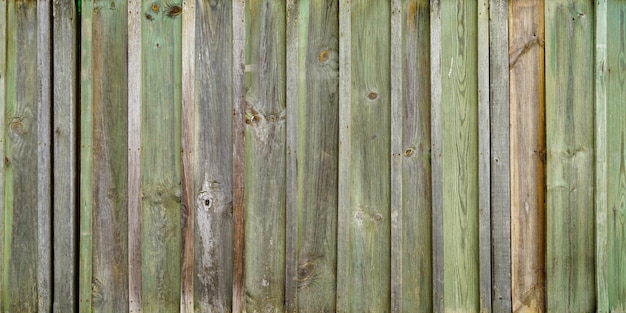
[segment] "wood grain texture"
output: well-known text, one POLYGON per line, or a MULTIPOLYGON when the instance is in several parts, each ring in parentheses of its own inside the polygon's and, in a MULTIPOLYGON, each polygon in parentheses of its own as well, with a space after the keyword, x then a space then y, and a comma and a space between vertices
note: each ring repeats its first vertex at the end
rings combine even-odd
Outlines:
POLYGON ((198 1, 196 12, 196 56, 194 142, 194 202, 190 203, 195 207, 195 245, 194 294, 195 310, 201 312, 227 312, 231 311, 232 291, 233 252, 232 247, 233 236, 232 153, 233 122, 232 111, 231 46, 220 43, 232 41, 231 18, 231 1, 222 1, 211 4, 204 1, 198 1))
POLYGON ((83 2, 82 22, 81 94, 81 206, 86 209, 81 211, 81 224, 83 217, 89 219, 81 230, 81 234, 86 233, 93 240, 88 250, 81 249, 81 272, 84 267, 91 267, 88 277, 80 281, 81 293, 81 312, 97 312, 128 311, 128 284, 127 173, 127 145, 128 141, 127 112, 127 56, 125 52, 128 44, 127 37, 127 2, 119 0, 111 2, 83 2))
POLYGON ((453 312, 462 311, 478 311, 480 306, 479 291, 479 240, 478 215, 479 211, 478 146, 478 134, 477 35, 472 29, 477 29, 477 7, 475 2, 450 1, 441 3, 442 45, 442 65, 443 69, 441 77, 443 93, 442 98, 443 201, 444 299, 445 310, 453 312))
MULTIPOLYGON (((6 136, 5 125, 5 121, 7 81, 6 77, 7 73, 7 54, 8 56, 7 46, 8 42, 7 37, 8 32, 7 27, 7 4, 5 0, 0 0, 0 88, 0 160, 5 160, 5 140, 6 136)), ((7 243, 5 239, 6 234, 5 229, 5 218, 6 214, 5 203, 5 167, 0 165, 0 191, 3 195, 0 198, 0 227, 0 252, 3 254, 0 257, 0 287, 5 288, 5 263, 9 259, 5 257, 5 247, 7 243)), ((0 289, 0 310, 4 310, 4 301, 5 297, 4 292, 0 289)))
POLYGON ((350 139, 350 218, 348 222, 349 234, 339 240, 349 240, 349 259, 347 268, 338 268, 339 271, 349 271, 349 310, 353 312, 376 312, 390 310, 390 246, 390 153, 390 112, 390 21, 391 11, 389 2, 373 1, 359 1, 351 4, 351 58, 350 139))
POLYGON ((433 0, 430 9, 430 36, 431 86, 431 156, 432 224, 432 248, 433 302, 433 312, 444 312, 444 258, 443 199, 443 174, 442 137, 443 133, 442 116, 442 52, 441 41, 442 37, 441 30, 442 25, 441 20, 441 2, 438 0, 433 0))
POLYGON ((608 73, 606 81, 607 93, 606 121, 607 173, 607 180, 608 238, 607 242, 608 254, 608 308, 610 312, 626 312, 626 172, 626 3, 622 1, 608 1, 607 10, 607 27, 606 40, 607 44, 606 67, 608 73))
MULTIPOLYGON (((390 270, 391 284, 391 312, 399 312, 403 309, 402 301, 403 295, 402 288, 403 284, 402 277, 402 267, 403 252, 402 248, 403 240, 402 236, 403 226, 401 217, 404 211, 402 203, 402 142, 402 77, 399 75, 391 75, 390 79, 391 91, 390 95, 391 105, 391 122, 390 126, 391 154, 390 173, 391 185, 390 189, 391 227, 391 266, 390 270)), ((391 5, 391 21, 390 72, 401 72, 402 65, 402 36, 403 32, 401 27, 402 21, 401 8, 401 4, 399 0, 390 1, 391 5)))
POLYGON ((547 283, 546 304, 548 312, 561 312, 568 311, 585 312, 595 310, 594 235, 593 183, 590 178, 594 177, 593 162, 593 9, 591 1, 559 0, 546 2, 545 12, 546 24, 546 124, 547 158, 547 224, 546 279, 547 283))
POLYGON ((298 68, 296 109, 294 118, 298 118, 297 127, 297 223, 298 235, 296 272, 297 308, 298 312, 333 312, 336 306, 336 253, 338 149, 338 71, 339 67, 338 38, 338 1, 300 1, 298 5, 298 35, 297 64, 298 68))
POLYGON ((6 21, 5 54, 4 108, 4 156, 3 163, 4 169, 2 221, 2 263, 0 288, 2 301, 2 310, 9 312, 37 312, 51 309, 50 224, 51 191, 50 186, 50 92, 50 27, 49 10, 42 2, 5 2, 6 21), (32 34, 27 37, 20 34, 32 34))
POLYGON ((74 305, 77 301, 77 287, 74 278, 78 269, 75 261, 77 257, 77 208, 78 192, 77 180, 78 176, 77 159, 78 94, 77 65, 78 58, 77 39, 77 29, 78 15, 74 2, 52 2, 54 16, 53 21, 53 35, 54 41, 53 56, 56 61, 53 65, 54 78, 53 85, 53 135, 54 143, 53 148, 54 194, 53 212, 55 220, 64 222, 53 223, 53 228, 54 261, 56 265, 53 275, 53 286, 54 290, 53 301, 53 311, 74 312, 74 305))
POLYGON ((285 157, 286 136, 285 87, 285 40, 286 6, 285 1, 252 0, 246 2, 246 99, 245 117, 246 121, 246 142, 245 231, 246 235, 245 268, 246 311, 283 312, 285 301, 285 157))
MULTIPOLYGON (((402 0, 399 14, 401 17, 399 26, 402 30, 400 51, 399 72, 403 75, 395 75, 396 71, 392 69, 392 77, 399 76, 401 85, 400 100, 401 133, 399 134, 401 141, 396 153, 400 153, 401 163, 401 196, 402 214, 398 216, 402 224, 401 241, 402 258, 401 262, 402 298, 402 309, 398 312, 432 312, 433 295, 432 282, 432 242, 431 227, 432 223, 431 198, 431 90, 430 75, 431 71, 430 40, 430 17, 429 2, 424 0, 402 0)), ((395 218, 392 212, 392 223, 395 218)))
POLYGON ((233 213, 233 266, 232 311, 237 313, 245 311, 245 257, 245 210, 244 206, 245 188, 245 115, 246 106, 245 99, 245 40, 246 36, 245 23, 245 0, 231 1, 232 7, 232 83, 233 122, 232 171, 233 213))
POLYGON ((509 1, 509 37, 510 143, 511 219, 511 272, 512 306, 513 312, 543 312, 545 308, 544 299, 545 285, 545 114, 544 79, 544 45, 543 0, 509 1))
POLYGON ((512 312, 511 289, 511 234, 510 219, 511 215, 510 168, 510 123, 509 80, 508 27, 508 2, 492 0, 489 3, 489 86, 491 134, 491 158, 490 162, 491 174, 490 182, 491 186, 491 233, 492 247, 491 251, 492 285, 492 312, 512 312))
POLYGON ((141 143, 141 193, 142 197, 141 214, 142 288, 142 307, 144 312, 178 312, 180 308, 181 278, 181 220, 182 216, 181 199, 181 69, 181 24, 180 4, 142 1, 142 56, 141 143))

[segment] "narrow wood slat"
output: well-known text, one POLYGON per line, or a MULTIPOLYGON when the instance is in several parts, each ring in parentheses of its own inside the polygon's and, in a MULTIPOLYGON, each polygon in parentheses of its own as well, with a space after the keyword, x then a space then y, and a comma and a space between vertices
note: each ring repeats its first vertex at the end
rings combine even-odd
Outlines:
POLYGON ((128 5, 128 261, 129 283, 129 313, 142 313, 142 274, 141 209, 142 205, 141 188, 141 139, 142 65, 142 49, 141 40, 142 36, 141 23, 142 13, 141 0, 129 0, 128 5))
MULTIPOLYGON (((496 212, 492 210, 492 191, 491 146, 492 142, 491 133, 493 123, 497 123, 494 118, 492 122, 491 109, 495 106, 490 103, 490 78, 491 58, 490 52, 491 26, 497 21, 490 21, 491 10, 489 0, 479 0, 477 4, 478 54, 477 66, 478 106, 478 204, 479 212, 478 216, 479 282, 480 312, 492 312, 492 280, 496 277, 492 277, 492 255, 496 255, 497 251, 492 251, 492 217, 496 212)), ((493 267, 494 273, 499 270, 497 262, 493 267)), ((493 141, 494 146, 500 143, 493 141)), ((494 238, 494 245, 498 239, 494 238)), ((495 195, 494 197, 507 195, 495 195)), ((494 206, 500 204, 494 202, 494 206)))
POLYGON ((194 249, 195 203, 194 160, 195 102, 196 98, 195 89, 196 79, 195 54, 196 42, 196 0, 185 0, 182 4, 182 65, 182 118, 181 125, 182 139, 181 143, 182 159, 182 227, 181 232, 182 240, 180 313, 194 313, 194 249))
POLYGON ((508 14, 508 3, 504 1, 489 0, 489 5, 489 87, 490 117, 491 127, 490 131, 491 153, 490 165, 491 171, 491 234, 492 246, 491 250, 492 294, 492 312, 512 312, 511 289, 511 234, 510 219, 511 215, 510 184, 510 136, 509 129, 510 125, 509 102, 508 14))
POLYGON ((593 179, 594 175, 593 158, 593 7, 592 1, 572 0, 555 0, 546 2, 545 13, 546 25, 546 108, 547 170, 547 237, 546 266, 547 284, 547 312, 585 312, 595 310, 594 237, 593 179))
MULTIPOLYGON (((402 224, 402 273, 402 312, 432 312, 433 295, 432 280, 432 197, 431 182, 432 178, 431 167, 431 126, 430 35, 430 9, 428 0, 402 0, 401 5, 401 13, 400 27, 402 32, 401 39, 401 64, 399 70, 392 70, 392 77, 401 76, 401 131, 398 135, 402 138, 398 151, 401 156, 401 183, 402 193, 401 197, 402 213, 398 218, 402 224)), ((392 223, 395 218, 392 212, 392 223)))
POLYGON ((349 236, 350 232, 349 225, 351 218, 350 180, 351 144, 350 128, 351 124, 351 30, 351 4, 349 0, 340 0, 339 5, 339 147, 338 170, 338 213, 337 236, 337 298, 336 311, 342 313, 350 311, 349 302, 350 285, 349 278, 350 271, 349 258, 349 236))
POLYGON ((233 173, 233 270, 233 289, 232 310, 236 313, 242 313, 245 309, 245 262, 244 258, 245 240, 245 207, 245 170, 246 166, 245 153, 245 120, 244 113, 246 108, 245 101, 245 81, 244 76, 245 64, 245 43, 246 39, 245 22, 245 0, 237 0, 232 2, 232 62, 233 126, 233 161, 232 165, 233 173))
POLYGON ((542 312, 546 309, 544 304, 545 284, 545 123, 544 68, 544 20, 543 0, 509 2, 509 33, 510 103, 510 158, 511 208, 511 265, 512 311, 517 312, 542 312))
POLYGON ((246 238, 245 271, 246 311, 284 311, 285 299, 285 177, 286 120, 285 103, 286 84, 285 69, 286 44, 285 40, 286 8, 286 1, 252 0, 246 3, 246 42, 246 106, 245 110, 246 160, 245 216, 246 238))
POLYGON ((195 234, 194 253, 195 257, 194 280, 194 296, 195 310, 202 312, 228 312, 232 309, 233 273, 233 207, 232 186, 233 152, 232 59, 232 45, 223 43, 230 43, 232 39, 232 1, 222 1, 214 3, 203 1, 196 1, 195 91, 194 124, 194 151, 193 157, 195 194, 189 204, 195 211, 195 234))
POLYGON ((442 143, 442 51, 441 41, 442 37, 441 30, 441 4, 440 0, 433 0, 431 3, 430 20, 431 82, 431 157, 432 189, 432 256, 433 312, 444 312, 444 240, 443 217, 443 161, 442 154, 443 150, 442 143))
MULTIPOLYGON (((0 161, 5 160, 5 145, 4 141, 6 136, 5 127, 6 95, 7 90, 6 86, 7 64, 7 36, 8 32, 7 27, 7 2, 4 0, 0 0, 0 38, 3 38, 0 41, 0 137, 3 141, 0 145, 0 161)), ((4 166, 0 166, 0 191, 3 195, 0 199, 0 225, 2 225, 0 232, 0 252, 3 254, 0 257, 0 287, 5 287, 5 267, 7 259, 5 256, 6 247, 5 234, 5 203, 5 171, 4 166)), ((4 303, 5 295, 0 289, 0 311, 5 308, 4 303)))

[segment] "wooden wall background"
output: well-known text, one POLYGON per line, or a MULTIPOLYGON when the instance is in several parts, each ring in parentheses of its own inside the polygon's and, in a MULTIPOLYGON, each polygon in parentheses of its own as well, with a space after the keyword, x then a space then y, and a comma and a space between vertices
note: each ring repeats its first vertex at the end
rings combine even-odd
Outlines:
POLYGON ((82 0, 80 8, 72 1, 0 0, 0 254, 0 312, 611 312, 626 312, 626 0, 359 0, 182 0, 82 0))

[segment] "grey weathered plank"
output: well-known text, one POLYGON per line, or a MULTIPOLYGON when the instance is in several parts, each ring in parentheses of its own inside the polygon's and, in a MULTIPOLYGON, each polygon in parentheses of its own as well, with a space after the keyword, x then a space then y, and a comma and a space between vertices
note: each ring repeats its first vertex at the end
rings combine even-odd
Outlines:
MULTIPOLYGON (((338 145, 337 145, 339 121, 338 76, 339 57, 338 48, 338 10, 339 1, 298 1, 297 49, 292 50, 297 58, 297 86, 297 97, 294 103, 288 102, 290 111, 287 120, 288 128, 292 120, 297 118, 297 169, 297 212, 297 252, 296 267, 297 309, 301 312, 332 312, 336 309, 337 187, 338 145)), ((292 158, 296 151, 288 150, 292 158)), ((288 136, 293 131, 289 127, 288 136)))
POLYGON ((53 21, 53 56, 56 61, 53 65, 54 78, 53 85, 53 132, 54 143, 53 147, 54 195, 53 211, 55 220, 64 222, 54 223, 53 236, 55 270, 53 274, 53 310, 57 312, 74 312, 74 304, 77 300, 75 280, 67 278, 77 276, 76 251, 76 236, 78 199, 76 181, 78 174, 76 152, 77 146, 78 98, 77 62, 78 58, 77 37, 78 14, 74 1, 52 2, 54 16, 53 21))
POLYGON ((142 11, 141 0, 128 0, 128 7, 128 124, 128 182, 127 186, 128 198, 128 247, 129 313, 136 313, 142 312, 142 273, 141 210, 142 205, 141 188, 141 155, 142 79, 142 11))
POLYGON ((201 312, 227 312, 231 310, 232 293, 233 249, 231 244, 233 240, 232 156, 233 151, 232 76, 232 46, 221 43, 232 41, 231 18, 231 1, 220 1, 212 4, 204 1, 197 1, 196 17, 196 88, 194 145, 194 201, 196 225, 195 236, 195 299, 195 309, 201 312))
MULTIPOLYGON (((424 0, 403 0, 401 4, 401 26, 402 31, 400 70, 392 70, 392 79, 395 72, 403 74, 397 76, 401 77, 401 134, 400 145, 397 149, 402 159, 401 175, 402 201, 402 214, 398 216, 402 224, 402 293, 401 312, 432 312, 433 295, 432 280, 432 197, 431 182, 432 178, 431 167, 431 88, 430 73, 431 69, 430 58, 430 13, 429 2, 424 0)), ((392 212, 392 223, 395 218, 392 212)))
MULTIPOLYGON (((8 53, 7 48, 7 5, 6 1, 2 0, 0 2, 0 90, 0 161, 5 161, 5 140, 6 136, 5 127, 6 93, 7 57, 8 53)), ((4 166, 0 166, 0 191, 3 195, 0 199, 0 227, 0 251, 3 256, 0 256, 0 287, 4 287, 5 283, 4 276, 6 272, 4 271, 6 258, 4 257, 5 249, 5 215, 6 210, 5 205, 6 201, 4 196, 5 186, 5 174, 4 166)), ((4 294, 0 289, 0 310, 4 310, 4 294)))
POLYGON ((509 98, 508 5, 507 1, 489 0, 489 11, 489 68, 490 132, 491 153, 490 162, 491 176, 490 180, 491 188, 491 253, 492 263, 490 261, 492 277, 491 289, 492 312, 512 312, 511 291, 511 262, 510 193, 510 167, 509 98))
POLYGON ((431 158, 432 222, 432 258, 433 312, 444 312, 444 270, 443 203, 443 181, 442 134, 443 130, 442 117, 442 52, 441 41, 442 37, 441 30, 441 4, 440 0, 432 0, 430 7, 430 42, 431 96, 431 158))
POLYGON ((244 208, 245 186, 245 113, 246 108, 245 95, 245 41, 246 37, 245 22, 245 0, 232 1, 232 72, 233 133, 232 168, 233 216, 233 275, 232 298, 232 311, 237 313, 245 311, 245 266, 244 262, 245 236, 245 212, 244 208))
POLYGON ((594 175, 593 150, 593 2, 584 0, 547 0, 545 9, 546 29, 546 87, 547 192, 546 199, 547 206, 546 295, 547 312, 586 312, 595 310, 594 237, 593 179, 594 175))
POLYGON ((545 286, 545 133, 544 62, 543 56, 544 36, 543 18, 544 20, 543 0, 509 1, 509 50, 510 134, 511 232, 511 267, 512 311, 517 312, 543 312, 545 308, 544 302, 545 286))
POLYGON ((252 0, 246 2, 246 46, 246 106, 245 110, 246 124, 246 148, 245 229, 246 236, 245 267, 246 310, 250 312, 257 311, 284 312, 285 278, 285 149, 286 142, 285 107, 285 39, 286 1, 252 0))

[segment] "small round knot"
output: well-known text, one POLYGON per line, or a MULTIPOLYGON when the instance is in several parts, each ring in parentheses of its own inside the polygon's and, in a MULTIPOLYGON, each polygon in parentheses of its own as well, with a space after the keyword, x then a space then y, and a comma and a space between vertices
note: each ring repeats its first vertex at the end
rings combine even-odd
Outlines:
POLYGON ((322 50, 319 55, 318 58, 319 62, 322 63, 327 62, 330 58, 330 54, 328 50, 322 50))
POLYGON ((376 100, 378 98, 378 94, 377 93, 372 91, 373 92, 370 92, 367 96, 369 100, 376 100))
POLYGON ((412 156, 415 152, 415 149, 411 147, 409 148, 407 148, 404 152, 404 156, 408 157, 412 156))

